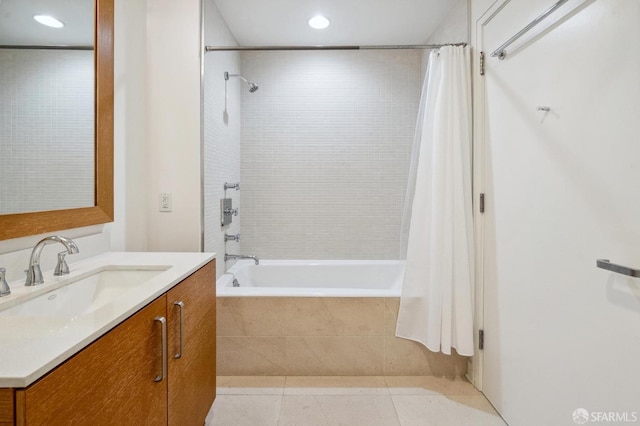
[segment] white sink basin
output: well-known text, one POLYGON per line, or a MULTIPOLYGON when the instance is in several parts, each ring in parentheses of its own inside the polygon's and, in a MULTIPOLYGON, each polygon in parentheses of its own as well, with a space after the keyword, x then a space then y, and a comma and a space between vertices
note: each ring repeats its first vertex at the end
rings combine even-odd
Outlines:
POLYGON ((141 285, 170 268, 169 266, 152 266, 128 267, 106 266, 69 280, 63 286, 9 308, 0 312, 0 317, 63 317, 67 318, 81 316, 92 312, 102 307, 141 285))

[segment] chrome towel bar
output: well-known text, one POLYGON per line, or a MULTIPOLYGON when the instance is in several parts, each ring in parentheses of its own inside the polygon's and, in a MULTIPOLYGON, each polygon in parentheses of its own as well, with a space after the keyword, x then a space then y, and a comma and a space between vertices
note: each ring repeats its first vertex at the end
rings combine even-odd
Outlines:
POLYGON ((518 32, 503 44, 491 53, 491 57, 498 57, 501 61, 505 58, 507 53, 505 49, 518 39, 537 25, 541 22, 565 3, 569 0, 560 0, 555 4, 531 22, 528 25, 518 32))
POLYGON ((597 267, 611 271, 617 273, 633 277, 640 278, 640 269, 636 269, 616 264, 612 263, 608 260, 604 259, 597 259, 597 267))

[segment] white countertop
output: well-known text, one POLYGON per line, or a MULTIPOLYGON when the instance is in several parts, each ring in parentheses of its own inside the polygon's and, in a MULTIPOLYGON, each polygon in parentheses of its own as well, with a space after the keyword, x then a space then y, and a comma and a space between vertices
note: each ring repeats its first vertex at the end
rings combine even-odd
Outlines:
POLYGON ((216 256, 212 253, 141 253, 124 252, 120 253, 108 253, 75 263, 70 263, 71 274, 60 277, 53 277, 53 271, 45 271, 44 276, 44 284, 31 287, 24 287, 24 280, 10 283, 12 294, 0 299, 0 311, 37 296, 57 289, 63 286, 69 281, 106 266, 170 266, 168 269, 120 297, 90 313, 74 317, 58 318, 4 317, 0 318, 0 388, 14 387, 19 388, 26 387, 129 317, 204 265, 216 256))

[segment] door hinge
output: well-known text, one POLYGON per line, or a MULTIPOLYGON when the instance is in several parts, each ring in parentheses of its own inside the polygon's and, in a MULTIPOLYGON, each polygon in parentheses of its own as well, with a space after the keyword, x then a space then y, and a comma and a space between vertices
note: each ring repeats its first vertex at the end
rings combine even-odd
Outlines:
POLYGON ((479 350, 483 350, 484 348, 484 330, 480 329, 479 331, 479 335, 478 344, 479 350))
POLYGON ((480 52, 480 60, 479 65, 480 71, 480 75, 483 76, 485 75, 485 54, 484 52, 480 52))
POLYGON ((480 194, 479 203, 479 209, 481 213, 484 213, 485 211, 485 194, 483 193, 480 194))

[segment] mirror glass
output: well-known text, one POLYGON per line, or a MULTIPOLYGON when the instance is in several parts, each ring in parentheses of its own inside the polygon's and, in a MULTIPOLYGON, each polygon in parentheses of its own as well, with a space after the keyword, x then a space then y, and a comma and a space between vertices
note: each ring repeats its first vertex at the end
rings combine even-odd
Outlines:
POLYGON ((0 215, 90 207, 96 205, 95 169, 95 139, 94 0, 0 0, 0 215), (33 18, 38 15, 56 18, 60 22, 44 25, 33 18))

